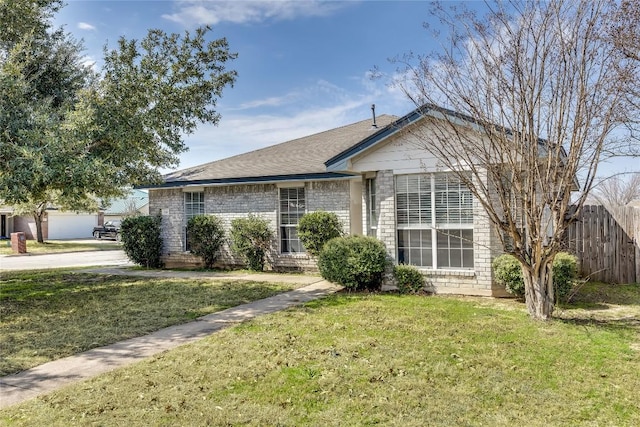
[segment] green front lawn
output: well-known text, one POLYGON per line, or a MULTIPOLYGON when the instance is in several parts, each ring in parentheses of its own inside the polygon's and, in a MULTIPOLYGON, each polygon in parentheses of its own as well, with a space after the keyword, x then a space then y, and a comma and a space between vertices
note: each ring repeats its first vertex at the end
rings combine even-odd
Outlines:
POLYGON ((215 280, 164 279, 86 274, 76 270, 56 270, 52 271, 0 272, 0 376, 14 373, 53 360, 93 348, 151 332, 168 326, 193 320, 198 317, 292 289, 295 285, 255 282, 215 280))
POLYGON ((259 318, 144 361, 0 412, 0 419, 12 425, 71 425, 136 426, 159 425, 356 426, 369 425, 428 426, 605 426, 640 426, 640 303, 640 285, 629 285, 601 291, 598 296, 578 296, 580 308, 563 307, 557 319, 543 324, 530 319, 520 302, 482 298, 339 294, 289 310, 259 318), (630 296, 630 300, 616 297, 620 294, 630 296))
MULTIPOLYGON (((49 241, 42 243, 32 240, 28 240, 26 243, 28 253, 41 254, 52 253, 75 252, 117 250, 122 249, 122 246, 114 241, 89 243, 83 243, 71 241, 49 241)), ((14 254, 10 245, 10 240, 0 240, 0 255, 9 255, 14 254)))

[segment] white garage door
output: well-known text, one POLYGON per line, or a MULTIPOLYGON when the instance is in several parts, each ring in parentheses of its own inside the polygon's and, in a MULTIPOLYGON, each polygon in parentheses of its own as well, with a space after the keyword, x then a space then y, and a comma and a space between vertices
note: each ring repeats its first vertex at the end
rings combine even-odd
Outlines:
POLYGON ((98 216, 94 214, 57 213, 48 212, 48 240, 64 239, 91 238, 93 229, 98 223, 98 216))

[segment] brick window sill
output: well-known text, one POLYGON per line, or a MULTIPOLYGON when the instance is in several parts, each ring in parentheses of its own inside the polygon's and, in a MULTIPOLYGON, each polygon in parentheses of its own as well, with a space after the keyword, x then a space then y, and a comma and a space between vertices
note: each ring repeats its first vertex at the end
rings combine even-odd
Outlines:
POLYGON ((304 253, 280 253, 279 256, 281 257, 299 259, 311 259, 311 258, 308 254, 304 253))
POLYGON ((473 270, 460 270, 430 269, 420 269, 420 272, 426 276, 435 277, 439 276, 444 277, 475 277, 477 273, 473 270))

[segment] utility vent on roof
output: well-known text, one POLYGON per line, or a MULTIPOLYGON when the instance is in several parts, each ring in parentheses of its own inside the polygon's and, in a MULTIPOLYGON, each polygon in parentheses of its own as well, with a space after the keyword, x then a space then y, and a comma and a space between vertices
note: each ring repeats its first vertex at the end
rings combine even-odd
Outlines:
POLYGON ((372 122, 372 128, 377 128, 376 117, 375 108, 375 104, 372 104, 371 108, 372 112, 373 121, 372 122))

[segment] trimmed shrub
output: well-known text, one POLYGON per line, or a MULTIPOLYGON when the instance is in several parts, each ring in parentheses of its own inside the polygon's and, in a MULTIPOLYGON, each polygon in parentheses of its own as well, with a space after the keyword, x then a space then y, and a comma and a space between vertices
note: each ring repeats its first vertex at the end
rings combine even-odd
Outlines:
POLYGON ((425 285, 425 281, 424 277, 417 267, 410 265, 405 265, 402 264, 394 266, 393 274, 396 280, 399 292, 403 294, 410 293, 416 293, 423 289, 425 285))
POLYGON ((162 268, 161 253, 162 249, 161 226, 161 216, 131 216, 123 219, 121 223, 121 229, 120 234, 124 252, 131 261, 141 266, 148 268, 162 268))
POLYGON ((578 275, 578 264, 577 259, 574 255, 564 252, 560 252, 554 257, 553 270, 553 278, 555 289, 556 299, 562 302, 566 302, 570 295, 578 275))
POLYGON ((493 264, 493 268, 495 277, 498 282, 505 286, 506 290, 513 295, 520 298, 524 298, 525 291, 521 265, 517 259, 513 256, 508 254, 504 254, 494 259, 493 264))
MULTIPOLYGON (((555 296, 557 301, 565 302, 570 295, 575 283, 578 271, 576 257, 566 252, 560 252, 554 257, 553 268, 553 279, 555 296)), ((508 292, 520 298, 524 298, 524 282, 520 263, 511 255, 506 254, 498 257, 493 261, 493 267, 496 279, 503 284, 508 292)))
POLYGON ((189 244, 189 249, 191 253, 201 258, 208 269, 212 268, 219 254, 219 251, 223 244, 225 235, 223 223, 221 219, 214 215, 197 215, 189 219, 187 226, 187 236, 189 244))
POLYGON ((387 263, 385 246, 382 242, 372 237, 362 236, 351 236, 347 237, 340 237, 329 240, 324 246, 320 252, 318 260, 318 267, 323 278, 327 280, 344 286, 350 290, 375 290, 380 288, 387 263))
POLYGON ((325 243, 332 239, 343 235, 342 226, 336 214, 331 212, 320 211, 304 214, 300 219, 297 228, 298 232, 298 236, 300 240, 309 254, 317 257, 325 243))
POLYGON ((251 214, 245 218, 239 218, 232 220, 230 233, 231 235, 231 250, 243 258, 248 269, 255 271, 263 271, 265 260, 265 255, 271 246, 271 241, 273 237, 273 231, 271 230, 269 221, 256 215, 251 214))

